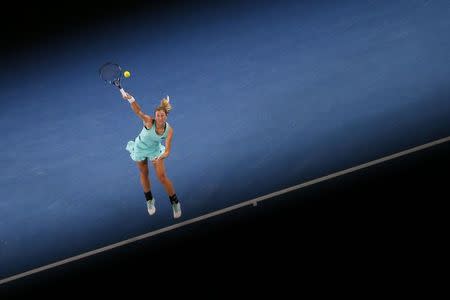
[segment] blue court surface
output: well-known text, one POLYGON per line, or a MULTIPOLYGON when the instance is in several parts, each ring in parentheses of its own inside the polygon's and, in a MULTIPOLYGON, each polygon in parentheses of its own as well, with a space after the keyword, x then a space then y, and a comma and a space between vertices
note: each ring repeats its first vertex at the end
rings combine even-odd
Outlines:
POLYGON ((442 138, 450 136, 450 1, 409 0, 354 1, 263 1, 256 6, 249 1, 185 12, 177 11, 156 23, 143 11, 118 22, 114 28, 105 26, 36 48, 12 73, 0 75, 2 82, 0 113, 1 140, 0 155, 0 279, 4 278, 202 215, 313 179, 442 138), (182 219, 173 219, 169 199, 151 167, 150 178, 157 209, 155 216, 148 215, 137 168, 125 148, 128 141, 134 139, 142 128, 142 123, 115 89, 100 80, 97 69, 106 61, 115 61, 131 72, 131 77, 123 81, 124 88, 134 95, 144 112, 151 114, 163 96, 169 95, 173 106, 168 121, 174 129, 172 152, 165 162, 168 177, 172 180, 183 209, 182 219))

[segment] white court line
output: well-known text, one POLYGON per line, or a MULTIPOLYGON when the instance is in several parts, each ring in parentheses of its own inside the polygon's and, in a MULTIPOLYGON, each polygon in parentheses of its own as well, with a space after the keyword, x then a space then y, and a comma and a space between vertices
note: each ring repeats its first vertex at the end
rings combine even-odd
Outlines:
POLYGON ((265 200, 305 187, 333 178, 340 176, 365 168, 390 160, 446 142, 450 141, 450 136, 403 151, 375 160, 322 177, 300 184, 275 192, 256 198, 216 211, 188 220, 160 229, 141 235, 113 244, 75 256, 19 274, 0 280, 0 285, 20 278, 46 270, 99 253, 115 248, 143 239, 165 232, 190 224, 216 216, 249 205, 256 205, 257 202, 265 200))

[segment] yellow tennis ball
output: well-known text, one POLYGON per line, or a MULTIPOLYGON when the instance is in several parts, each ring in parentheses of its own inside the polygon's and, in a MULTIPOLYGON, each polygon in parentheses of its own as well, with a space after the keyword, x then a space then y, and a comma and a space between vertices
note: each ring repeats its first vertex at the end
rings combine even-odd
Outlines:
POLYGON ((124 77, 127 78, 131 76, 131 75, 129 71, 125 71, 124 73, 124 77))

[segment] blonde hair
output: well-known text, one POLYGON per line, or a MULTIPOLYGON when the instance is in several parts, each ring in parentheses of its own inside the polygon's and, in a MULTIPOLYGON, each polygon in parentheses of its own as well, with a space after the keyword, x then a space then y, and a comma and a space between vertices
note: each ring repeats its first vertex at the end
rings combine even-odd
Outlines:
POLYGON ((161 100, 160 104, 156 109, 156 111, 163 110, 167 116, 169 112, 172 108, 172 107, 169 101, 169 97, 167 96, 161 100))

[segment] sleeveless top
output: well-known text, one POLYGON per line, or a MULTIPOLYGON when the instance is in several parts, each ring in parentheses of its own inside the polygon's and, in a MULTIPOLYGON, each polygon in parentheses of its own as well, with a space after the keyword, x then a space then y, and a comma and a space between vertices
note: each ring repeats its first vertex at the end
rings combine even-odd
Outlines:
POLYGON ((144 124, 143 128, 138 137, 140 141, 150 148, 159 148, 159 146, 167 137, 170 127, 169 123, 165 122, 165 130, 163 134, 159 136, 156 132, 156 121, 154 121, 152 127, 148 129, 147 129, 144 124))

